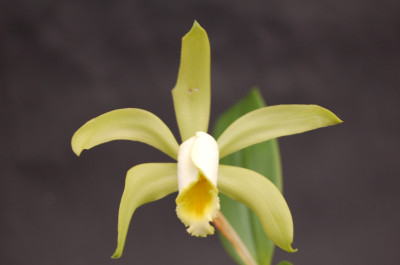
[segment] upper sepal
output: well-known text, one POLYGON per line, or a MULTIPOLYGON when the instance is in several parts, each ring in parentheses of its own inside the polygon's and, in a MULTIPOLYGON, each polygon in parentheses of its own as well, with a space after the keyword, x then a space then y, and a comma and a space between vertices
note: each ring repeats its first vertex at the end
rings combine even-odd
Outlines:
POLYGON ((207 132, 209 122, 210 108, 210 45, 206 31, 195 21, 193 26, 189 32, 182 38, 181 59, 177 82, 172 92, 176 116, 182 142, 195 135, 196 131, 202 131, 207 132))

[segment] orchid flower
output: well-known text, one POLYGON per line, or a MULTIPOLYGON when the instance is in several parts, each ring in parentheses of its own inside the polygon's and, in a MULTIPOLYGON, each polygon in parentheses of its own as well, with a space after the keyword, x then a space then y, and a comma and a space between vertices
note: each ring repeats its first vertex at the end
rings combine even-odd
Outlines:
POLYGON ((132 108, 114 110, 90 120, 77 130, 72 139, 72 149, 79 156, 82 151, 112 140, 126 140, 139 141, 155 147, 177 161, 177 163, 148 163, 135 166, 127 172, 125 187, 120 205, 118 223, 118 243, 113 258, 119 258, 122 254, 129 225, 133 214, 139 206, 159 199, 178 191, 176 211, 179 218, 184 224, 191 235, 201 237, 215 233, 210 223, 216 217, 220 207, 218 193, 220 192, 246 205, 255 212, 262 224, 265 234, 279 247, 289 252, 295 251, 291 246, 293 239, 293 223, 289 207, 279 190, 265 177, 249 169, 219 164, 219 159, 249 146, 278 137, 299 133, 342 122, 331 111, 315 105, 283 105, 264 107, 251 112, 234 121, 217 140, 207 133, 210 113, 210 47, 207 33, 196 21, 191 30, 182 39, 181 61, 176 85, 172 91, 174 106, 182 143, 179 145, 169 128, 155 115, 145 110, 132 108))

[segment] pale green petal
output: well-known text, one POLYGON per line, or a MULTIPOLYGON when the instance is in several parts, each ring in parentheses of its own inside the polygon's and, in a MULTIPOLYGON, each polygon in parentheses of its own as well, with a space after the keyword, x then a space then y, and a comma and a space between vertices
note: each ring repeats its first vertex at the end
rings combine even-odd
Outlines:
POLYGON ((145 110, 132 108, 120 109, 108 112, 89 121, 76 131, 72 139, 72 150, 79 156, 84 149, 89 149, 103 143, 115 140, 126 140, 139 141, 145 143, 154 147, 165 153, 176 160, 179 148, 177 141, 167 126, 155 115, 145 110))
POLYGON ((176 116, 181 136, 182 142, 195 135, 197 131, 207 132, 209 120, 210 106, 210 47, 208 37, 206 32, 196 21, 191 30, 182 38, 181 59, 178 77, 176 85, 172 91, 173 98, 176 116))
POLYGON ((228 127, 217 140, 220 150, 220 158, 224 157, 229 154, 255 144, 268 140, 283 136, 295 134, 343 122, 334 114, 326 109, 316 105, 278 105, 261 108, 253 111, 239 118, 228 127))
MULTIPOLYGON (((125 185, 125 189, 120 203, 118 223, 118 242, 117 249, 111 258, 119 258, 122 254, 129 226, 132 215, 137 208, 142 205, 162 198, 178 190, 177 175, 177 163, 150 163, 148 164, 141 164, 130 169, 127 174, 125 185)), ((153 220, 154 223, 161 220, 153 220)))
POLYGON ((289 252, 293 252, 297 250, 292 249, 291 244, 293 240, 293 223, 291 214, 287 204, 283 196, 273 183, 258 173, 248 169, 237 167, 224 165, 220 165, 219 169, 218 186, 220 192, 244 204, 256 213, 263 227, 265 234, 279 247, 289 252))

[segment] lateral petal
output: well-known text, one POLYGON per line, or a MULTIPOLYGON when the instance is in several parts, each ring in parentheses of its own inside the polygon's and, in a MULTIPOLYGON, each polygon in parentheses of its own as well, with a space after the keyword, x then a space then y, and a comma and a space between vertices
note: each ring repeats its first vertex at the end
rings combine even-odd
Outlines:
POLYGON ((77 130, 73 136, 71 142, 73 151, 79 156, 84 149, 89 149, 103 143, 115 140, 126 140, 139 141, 145 143, 154 147, 165 153, 176 160, 178 152, 179 146, 175 138, 169 128, 155 115, 145 110, 133 108, 128 108, 111 111, 90 120, 77 130))
POLYGON ((229 154, 255 144, 275 138, 299 133, 327 126, 337 124, 342 122, 337 116, 330 111, 322 107, 315 105, 279 105, 275 106, 270 106, 258 109, 244 115, 232 123, 222 134, 217 140, 220 151, 220 159, 229 154))
POLYGON ((218 169, 219 161, 219 154, 218 145, 214 138, 210 135, 206 133, 202 132, 196 132, 195 140, 191 149, 191 158, 193 162, 196 167, 208 180, 212 182, 214 186, 217 186, 218 169))
POLYGON ((121 201, 119 210, 118 225, 118 245, 112 258, 119 258, 122 254, 129 226, 133 213, 139 206, 162 198, 178 190, 177 175, 177 163, 148 163, 135 166, 128 171, 125 184, 125 187, 121 201))
POLYGON ((244 168, 224 165, 220 165, 219 169, 218 186, 220 192, 248 206, 258 217, 265 233, 275 244, 284 250, 290 252, 296 251, 291 246, 293 239, 293 223, 291 214, 288 206, 283 196, 273 183, 258 173, 254 171, 244 168))
POLYGON ((193 136, 181 144, 179 150, 177 162, 179 191, 180 193, 185 187, 198 180, 198 176, 199 172, 193 163, 191 156, 191 152, 193 144, 196 138, 193 136))
POLYGON ((193 26, 189 32, 182 38, 181 58, 179 71, 176 85, 172 91, 175 111, 182 142, 195 135, 196 131, 202 131, 207 132, 210 112, 210 45, 206 31, 195 21, 193 26))

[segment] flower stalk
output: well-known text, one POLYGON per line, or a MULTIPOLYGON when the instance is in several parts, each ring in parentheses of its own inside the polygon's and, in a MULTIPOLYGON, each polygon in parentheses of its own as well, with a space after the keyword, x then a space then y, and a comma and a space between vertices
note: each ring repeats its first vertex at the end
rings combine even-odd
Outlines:
POLYGON ((253 258, 245 245, 239 236, 236 231, 222 213, 223 212, 219 211, 216 218, 213 221, 214 226, 227 238, 235 249, 237 253, 245 263, 247 265, 257 265, 257 264, 253 258))

